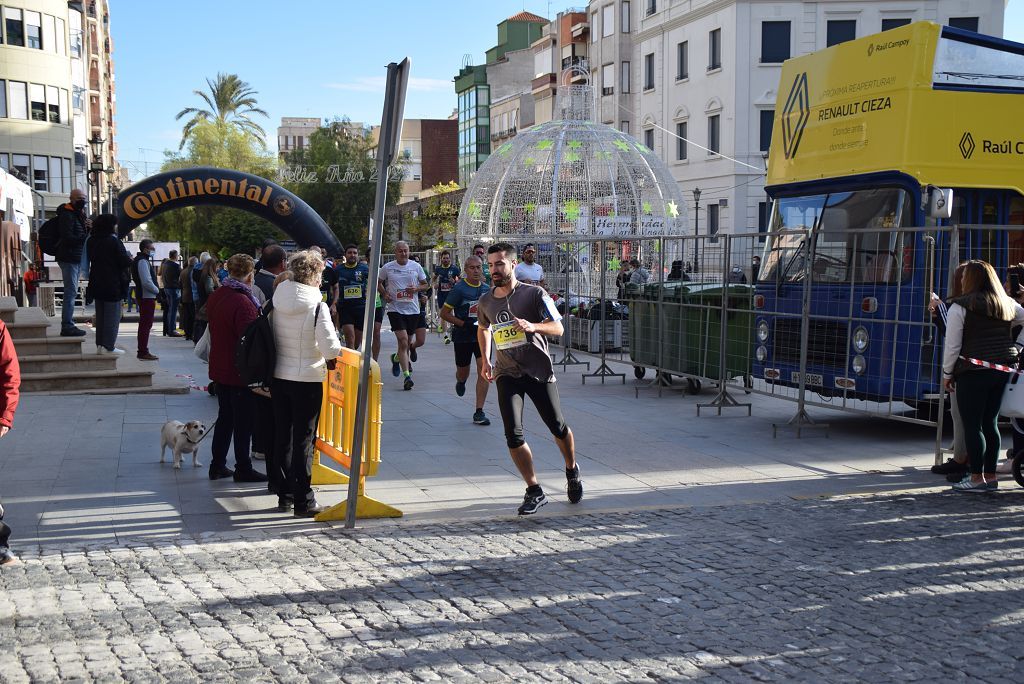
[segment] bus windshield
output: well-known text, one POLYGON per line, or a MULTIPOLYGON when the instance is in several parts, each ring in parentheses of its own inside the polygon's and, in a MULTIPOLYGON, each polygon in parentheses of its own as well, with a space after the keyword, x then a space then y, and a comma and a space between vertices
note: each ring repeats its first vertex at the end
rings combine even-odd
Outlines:
POLYGON ((807 270, 804 260, 807 252, 806 238, 813 235, 815 258, 811 271, 814 282, 831 283, 857 282, 872 283, 896 282, 900 277, 901 260, 898 249, 899 233, 895 230, 914 218, 909 196, 903 189, 881 188, 807 196, 779 198, 774 205, 771 226, 772 237, 766 246, 759 277, 760 282, 796 282, 802 280, 807 270))

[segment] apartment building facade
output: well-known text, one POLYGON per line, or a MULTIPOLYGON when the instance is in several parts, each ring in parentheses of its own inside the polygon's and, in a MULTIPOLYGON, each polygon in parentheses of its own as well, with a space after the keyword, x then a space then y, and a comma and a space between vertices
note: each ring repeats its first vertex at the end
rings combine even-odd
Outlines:
POLYGON ((24 180, 37 193, 38 203, 47 213, 55 211, 75 186, 87 191, 93 209, 107 206, 122 177, 116 162, 116 95, 109 9, 106 0, 71 2, 64 0, 21 0, 0 2, 0 167, 24 180))
POLYGON ((694 212, 701 233, 766 231, 770 208, 763 188, 781 65, 785 59, 915 21, 928 20, 999 36, 1003 35, 1003 0, 928 0, 915 2, 896 0, 820 0, 816 2, 764 2, 756 0, 595 0, 588 5, 591 63, 594 67, 600 120, 634 136, 662 156, 691 202, 696 188, 700 190, 698 212, 694 212))

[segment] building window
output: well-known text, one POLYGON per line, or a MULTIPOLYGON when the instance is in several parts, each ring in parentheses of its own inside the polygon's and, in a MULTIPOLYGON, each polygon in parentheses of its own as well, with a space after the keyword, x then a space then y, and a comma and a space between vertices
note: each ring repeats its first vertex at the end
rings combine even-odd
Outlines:
POLYGON ((718 236, 719 230, 720 206, 716 203, 709 203, 707 206, 707 218, 709 242, 716 245, 719 241, 718 236))
POLYGON ((774 110, 760 110, 759 114, 760 120, 760 137, 759 135, 760 145, 759 149, 763 152, 767 152, 770 148, 772 134, 774 115, 774 110))
POLYGON ((6 38, 8 44, 15 46, 25 46, 24 25, 22 19, 22 10, 4 7, 3 10, 6 38))
POLYGON ((625 120, 620 122, 620 131, 628 136, 630 127, 629 122, 625 120))
POLYGON ((762 38, 761 53, 761 63, 781 63, 790 57, 790 21, 763 21, 761 27, 762 38))
POLYGON ((31 119, 35 121, 46 121, 45 87, 42 84, 29 84, 29 96, 31 119))
POLYGON ((622 33, 630 33, 630 4, 629 0, 622 0, 621 4, 620 25, 622 33))
POLYGON ((656 0, 647 0, 646 10, 645 15, 650 16, 657 12, 657 4, 656 0))
POLYGON ((602 88, 602 95, 612 95, 614 92, 614 64, 604 64, 602 68, 601 84, 602 88))
POLYGON ((70 50, 72 58, 81 58, 82 54, 82 37, 83 35, 81 29, 74 29, 69 32, 70 46, 70 50))
POLYGON ((649 149, 653 151, 654 149, 654 132, 653 128, 649 128, 644 130, 644 145, 649 149))
POLYGON ((65 24, 64 20, 59 18, 55 18, 55 41, 54 43, 55 51, 58 55, 65 56, 67 53, 65 24))
POLYGON ((28 181, 30 177, 29 166, 30 168, 30 158, 28 155, 20 154, 12 154, 12 171, 24 181, 28 181))
POLYGON ((36 49, 43 49, 42 36, 42 22, 40 13, 26 10, 24 14, 28 47, 36 49))
POLYGON ((827 28, 826 47, 828 47, 855 39, 856 35, 856 20, 829 20, 827 23, 827 28))
POLYGON ((630 85, 630 61, 622 61, 621 66, 620 93, 627 93, 631 92, 630 85))
POLYGON ((768 230, 769 214, 769 202, 758 202, 758 223, 757 225, 759 234, 758 241, 763 244, 766 240, 768 230))
POLYGON ((47 120, 51 123, 60 123, 59 89, 54 86, 46 86, 47 106, 47 120))
POLYGON ((70 123, 70 120, 68 110, 68 91, 65 89, 60 89, 59 104, 59 122, 66 125, 70 123))
POLYGON ((881 30, 886 31, 900 27, 911 23, 911 19, 907 18, 896 18, 894 19, 883 19, 881 25, 881 30))
POLYGON ((79 113, 84 113, 84 104, 85 88, 81 86, 73 85, 72 94, 72 106, 75 111, 79 113))
POLYGON ((8 102, 10 118, 17 119, 28 119, 27 98, 27 86, 25 82, 9 81, 9 98, 8 102))
POLYGON ((33 186, 36 191, 49 191, 48 180, 48 158, 45 156, 33 156, 33 186))
POLYGON ((644 56, 644 90, 652 90, 655 86, 655 78, 654 71, 655 67, 654 60, 654 54, 652 53, 644 56))
POLYGON ((611 4, 603 7, 602 10, 602 37, 608 37, 614 34, 614 24, 615 6, 611 4))
POLYGON ((598 29, 598 14, 594 11, 590 16, 591 19, 589 28, 591 37, 591 42, 596 43, 598 39, 599 34, 598 29))
POLYGON ((677 138, 676 143, 676 157, 677 161, 683 161, 687 159, 687 122, 680 122, 676 124, 676 134, 677 138))
POLYGON ((49 157, 49 169, 50 191, 56 193, 65 193, 70 191, 70 188, 65 188, 64 184, 68 182, 62 178, 61 158, 57 157, 49 157))
POLYGON ((7 118, 7 104, 6 85, 6 81, 0 79, 0 118, 7 118))
POLYGON ((55 18, 50 15, 43 15, 42 38, 43 36, 43 48, 50 52, 57 52, 57 45, 55 23, 55 18))
POLYGON ((2 169, 9 172, 10 170, 9 157, 7 153, 0 153, 0 169, 2 169))
POLYGON ((720 115, 715 114, 708 117, 708 143, 709 153, 720 153, 720 115))
POLYGON ((716 29, 709 32, 709 52, 708 71, 721 68, 721 29, 716 29))
POLYGON ((979 17, 950 17, 948 24, 951 27, 966 30, 974 32, 978 32, 979 28, 979 17))
POLYGON ((64 185, 63 192, 68 193, 76 184, 72 178, 71 167, 71 162, 69 158, 64 158, 61 160, 62 164, 62 177, 64 185))
POLYGON ((684 41, 677 44, 677 48, 676 53, 677 61, 676 80, 683 80, 688 78, 688 41, 684 41))

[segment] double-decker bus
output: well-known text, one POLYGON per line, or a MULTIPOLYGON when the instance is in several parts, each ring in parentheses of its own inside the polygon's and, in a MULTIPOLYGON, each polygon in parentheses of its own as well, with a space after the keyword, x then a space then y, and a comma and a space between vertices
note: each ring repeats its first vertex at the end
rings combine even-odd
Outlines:
POLYGON ((920 22, 834 46, 784 63, 782 72, 768 167, 767 193, 774 201, 755 296, 754 375, 773 388, 804 386, 831 401, 836 397, 920 405, 935 399, 940 390, 941 339, 927 309, 931 292, 946 294, 950 268, 965 258, 985 259, 1002 274, 1008 264, 1024 261, 1024 233, 1013 230, 1024 222, 1024 45, 928 22, 920 22), (801 376, 802 336, 806 329, 805 376, 801 376))

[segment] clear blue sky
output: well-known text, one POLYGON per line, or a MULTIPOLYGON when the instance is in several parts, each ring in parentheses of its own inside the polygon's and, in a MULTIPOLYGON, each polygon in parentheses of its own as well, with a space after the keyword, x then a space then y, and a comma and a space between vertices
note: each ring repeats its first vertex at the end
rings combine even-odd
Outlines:
MULTIPOLYGON (((170 2, 110 0, 117 89, 118 154, 134 179, 157 171, 165 149, 178 147, 181 125, 173 116, 184 107, 203 105, 193 92, 218 72, 235 73, 252 85, 270 118, 257 121, 267 130, 270 149, 276 149, 276 128, 282 116, 347 117, 354 121, 379 123, 383 99, 382 81, 387 63, 409 56, 413 65, 405 115, 410 118, 447 118, 456 104, 452 81, 467 53, 476 65, 484 63, 484 52, 496 43, 496 23, 524 9, 546 17, 586 2, 559 0, 340 0, 174 0, 170 2)), ((1010 0, 1005 17, 1005 38, 1024 42, 1024 0, 1010 0)))
POLYGON ((276 129, 282 116, 347 117, 354 121, 379 123, 383 104, 383 79, 387 63, 408 56, 412 61, 411 81, 406 104, 407 118, 448 118, 456 104, 452 80, 468 52, 476 65, 485 63, 485 51, 497 43, 496 24, 523 9, 544 16, 586 3, 548 0, 290 0, 174 0, 170 2, 111 0, 111 28, 113 36, 117 100, 118 154, 134 179, 156 171, 163 159, 162 150, 178 147, 181 124, 173 118, 183 107, 204 105, 191 91, 205 88, 205 79, 219 72, 236 73, 257 91, 259 102, 270 118, 256 120, 268 133, 268 147, 276 150, 276 129))

